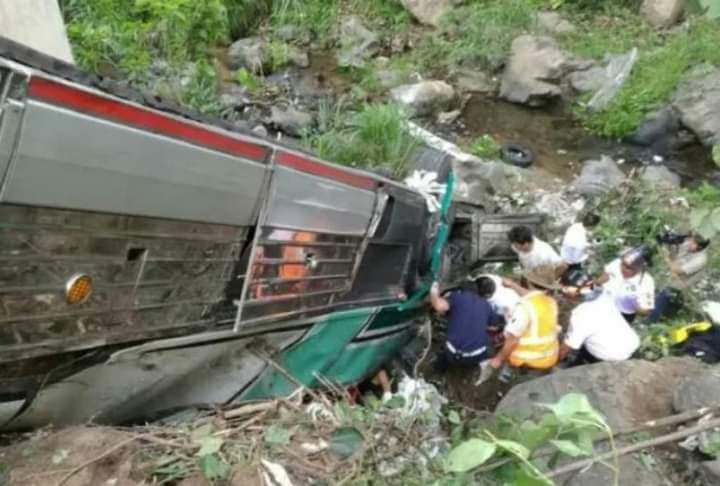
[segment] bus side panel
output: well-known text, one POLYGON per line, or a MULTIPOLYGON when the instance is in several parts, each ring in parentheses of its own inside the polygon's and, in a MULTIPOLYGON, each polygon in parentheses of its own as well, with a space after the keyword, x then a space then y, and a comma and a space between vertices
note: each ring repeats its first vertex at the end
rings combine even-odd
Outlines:
POLYGON ((2 200, 10 203, 146 216, 235 225, 248 225, 254 220, 264 186, 266 167, 262 164, 181 141, 30 99, 26 105, 24 121, 14 161, 7 178, 2 200))

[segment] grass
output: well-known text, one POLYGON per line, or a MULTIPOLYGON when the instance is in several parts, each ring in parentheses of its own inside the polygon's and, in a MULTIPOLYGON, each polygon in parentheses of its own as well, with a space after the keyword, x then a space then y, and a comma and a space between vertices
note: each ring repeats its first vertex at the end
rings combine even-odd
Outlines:
POLYGON ((407 132, 406 125, 407 118, 399 107, 391 104, 365 104, 358 112, 348 112, 345 106, 325 104, 321 106, 318 122, 318 131, 305 134, 304 144, 323 158, 348 166, 372 169, 385 169, 397 176, 402 176, 405 172, 411 154, 417 146, 416 140, 407 132))
POLYGON ((223 0, 207 0, 201 3, 190 0, 137 0, 130 2, 123 0, 65 0, 62 4, 69 37, 77 63, 87 70, 109 76, 126 79, 141 86, 160 85, 169 89, 165 94, 193 107, 209 112, 217 111, 217 75, 212 65, 211 48, 229 38, 228 13, 223 0), (191 80, 184 86, 167 79, 159 83, 150 70, 154 60, 166 61, 169 66, 165 74, 176 77, 192 67, 191 80), (167 87, 174 86, 174 91, 167 87))
POLYGON ((484 159, 494 159, 498 157, 500 152, 500 146, 497 142, 491 135, 486 134, 477 138, 470 144, 469 149, 470 153, 484 159))
POLYGON ((466 8, 457 9, 450 13, 446 19, 445 29, 451 32, 457 28, 457 38, 454 42, 448 58, 451 65, 473 64, 477 63, 490 67, 495 67, 502 63, 510 51, 510 47, 513 39, 522 33, 531 29, 533 22, 534 9, 532 3, 527 0, 502 0, 487 2, 476 2, 466 8))
POLYGON ((617 96, 604 111, 584 114, 585 124, 593 131, 604 136, 620 138, 633 132, 642 122, 649 113, 661 107, 669 101, 680 82, 693 67, 701 64, 708 63, 716 66, 720 65, 720 25, 716 22, 698 19, 694 19, 688 30, 674 35, 660 45, 641 52, 640 57, 632 72, 630 77, 617 96))
POLYGON ((308 31, 317 38, 324 38, 329 36, 337 21, 339 10, 339 0, 274 0, 271 15, 271 23, 274 29, 289 25, 308 31))

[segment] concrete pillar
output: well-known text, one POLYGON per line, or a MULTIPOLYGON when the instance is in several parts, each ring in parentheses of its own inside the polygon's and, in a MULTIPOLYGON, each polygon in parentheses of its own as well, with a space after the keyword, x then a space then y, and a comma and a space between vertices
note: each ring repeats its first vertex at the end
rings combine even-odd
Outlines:
POLYGON ((67 37, 64 23, 57 0, 0 0, 0 35, 67 62, 74 63, 71 48, 67 37))

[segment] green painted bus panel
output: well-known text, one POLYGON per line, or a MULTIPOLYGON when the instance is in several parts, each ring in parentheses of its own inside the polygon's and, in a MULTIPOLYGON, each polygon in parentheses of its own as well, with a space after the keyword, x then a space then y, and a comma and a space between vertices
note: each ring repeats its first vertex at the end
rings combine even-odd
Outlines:
POLYGON ((380 340, 355 343, 351 343, 331 368, 326 372, 326 376, 332 381, 346 385, 354 384, 360 382, 376 371, 389 359, 394 355, 406 344, 413 334, 408 330, 392 337, 380 340))
MULTIPOLYGON (((317 381, 314 375, 318 373, 324 375, 326 370, 333 364, 356 335, 360 332, 377 310, 375 307, 339 312, 322 319, 311 329, 306 337, 283 353, 277 360, 279 364, 301 383, 309 387, 314 386, 317 381)), ((292 383, 280 372, 269 366, 262 374, 256 383, 243 394, 241 399, 245 400, 266 399, 291 394, 297 386, 292 383)))
POLYGON ((424 315, 426 310, 424 305, 416 305, 411 307, 405 308, 399 305, 395 305, 382 308, 373 318, 367 329, 375 331, 417 319, 424 315))

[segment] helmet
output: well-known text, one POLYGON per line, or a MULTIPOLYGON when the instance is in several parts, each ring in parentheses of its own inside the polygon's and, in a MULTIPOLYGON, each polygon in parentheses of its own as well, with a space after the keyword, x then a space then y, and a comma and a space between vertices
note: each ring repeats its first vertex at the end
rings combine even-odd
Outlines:
POLYGON ((636 271, 643 271, 652 265, 653 250, 647 245, 643 244, 630 250, 623 254, 622 258, 622 262, 629 267, 636 271))

